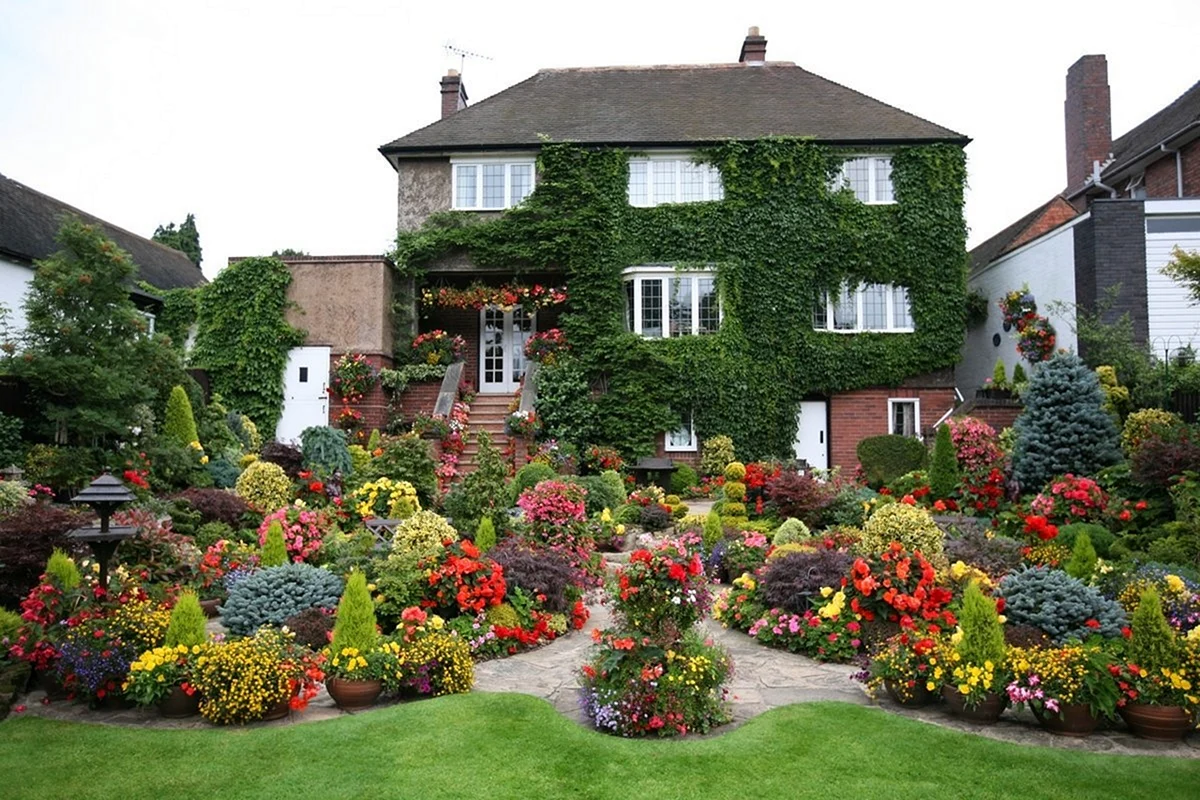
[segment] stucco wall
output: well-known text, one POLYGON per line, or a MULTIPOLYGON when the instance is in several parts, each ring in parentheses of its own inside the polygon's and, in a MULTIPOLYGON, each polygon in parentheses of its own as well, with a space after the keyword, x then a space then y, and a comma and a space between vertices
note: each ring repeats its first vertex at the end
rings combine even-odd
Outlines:
POLYGON ((370 256, 285 259, 293 278, 287 297, 297 306, 287 312, 288 323, 307 331, 305 345, 329 345, 334 355, 349 352, 392 355, 393 335, 390 308, 392 297, 392 270, 382 258, 370 256))
POLYGON ((23 331, 26 324, 24 309, 24 300, 34 276, 34 270, 28 266, 0 257, 0 304, 4 305, 8 312, 7 320, 10 332, 15 335, 23 331))
POLYGON ((430 214, 450 209, 452 200, 451 167, 449 159, 401 159, 398 168, 398 231, 418 230, 430 214))

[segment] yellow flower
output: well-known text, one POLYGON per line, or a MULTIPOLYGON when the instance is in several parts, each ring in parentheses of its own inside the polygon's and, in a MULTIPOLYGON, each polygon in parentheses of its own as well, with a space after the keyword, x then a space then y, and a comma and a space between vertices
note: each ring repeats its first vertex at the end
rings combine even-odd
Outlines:
POLYGON ((832 587, 826 586, 820 589, 820 594, 821 592, 822 597, 829 597, 833 592, 832 587))

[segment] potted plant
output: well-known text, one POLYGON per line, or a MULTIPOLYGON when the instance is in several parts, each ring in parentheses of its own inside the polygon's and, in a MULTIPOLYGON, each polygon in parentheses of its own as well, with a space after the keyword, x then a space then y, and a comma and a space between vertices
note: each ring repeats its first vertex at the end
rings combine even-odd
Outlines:
POLYGON ((887 639, 870 660, 868 688, 874 691, 881 685, 895 702, 906 707, 921 707, 933 702, 938 687, 933 678, 937 629, 930 635, 923 635, 916 631, 904 631, 887 639))
POLYGON ((1110 670, 1113 658, 1102 647, 1077 643, 1070 643, 1059 647, 1013 648, 1009 650, 1008 664, 1014 678, 1005 691, 1013 703, 1028 706, 1043 727, 1052 734, 1081 737, 1090 735, 1102 718, 1114 718, 1120 694, 1110 670))
POLYGON ((1006 646, 995 603, 984 595, 976 582, 971 581, 963 595, 959 629, 935 655, 934 679, 942 679, 942 694, 954 714, 966 720, 983 724, 996 723, 1009 701, 1004 689, 1008 682, 1005 670, 1006 646))
POLYGON ((130 664, 128 675, 122 686, 126 697, 141 706, 156 706, 161 716, 168 718, 185 718, 198 713, 201 698, 195 686, 191 681, 192 672, 198 659, 206 650, 205 646, 197 645, 190 647, 181 644, 173 647, 161 647, 146 651, 130 664))
POLYGON ((202 695, 200 712, 205 719, 215 724, 229 724, 283 718, 292 710, 303 710, 317 692, 317 686, 324 676, 317 659, 304 648, 298 646, 287 632, 264 626, 250 638, 213 643, 196 663, 193 673, 194 684, 202 695))
POLYGON ((332 642, 327 652, 326 689, 337 705, 344 710, 358 710, 370 707, 382 692, 384 679, 395 671, 395 661, 388 651, 380 649, 374 606, 364 573, 356 571, 349 578, 338 606, 332 642))
POLYGON ((1159 595, 1153 587, 1143 592, 1131 621, 1131 633, 1124 662, 1111 668, 1122 694, 1119 713, 1135 736, 1155 741, 1178 741, 1196 727, 1196 714, 1200 707, 1200 643, 1192 637, 1181 642, 1163 614, 1159 595))

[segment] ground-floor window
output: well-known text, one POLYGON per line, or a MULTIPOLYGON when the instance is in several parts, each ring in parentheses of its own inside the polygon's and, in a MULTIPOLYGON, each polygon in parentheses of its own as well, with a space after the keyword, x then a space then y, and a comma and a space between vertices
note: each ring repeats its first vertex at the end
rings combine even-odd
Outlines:
POLYGON ((669 452, 694 452, 698 449, 694 426, 692 413, 688 412, 684 417, 681 427, 666 434, 664 449, 669 452))
POLYGON ((892 434, 920 438, 919 405, 919 399, 888 399, 889 431, 892 434))

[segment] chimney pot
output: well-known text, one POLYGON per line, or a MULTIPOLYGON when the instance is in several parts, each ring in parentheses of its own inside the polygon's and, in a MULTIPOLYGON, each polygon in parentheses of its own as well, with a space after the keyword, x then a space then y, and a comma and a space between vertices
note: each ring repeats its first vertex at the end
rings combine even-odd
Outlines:
POLYGON ((760 65, 766 62, 766 52, 767 40, 760 33, 758 26, 751 26, 742 46, 738 62, 753 65, 760 65))
POLYGON ((459 72, 454 69, 449 69, 445 77, 441 78, 441 118, 445 119, 460 110, 467 107, 468 97, 459 72))
POLYGON ((1094 162, 1105 163, 1112 149, 1110 86, 1108 82, 1106 56, 1099 54, 1083 56, 1070 67, 1066 76, 1066 96, 1064 106, 1065 128, 1065 145, 1068 191, 1079 190, 1092 174, 1094 162))

